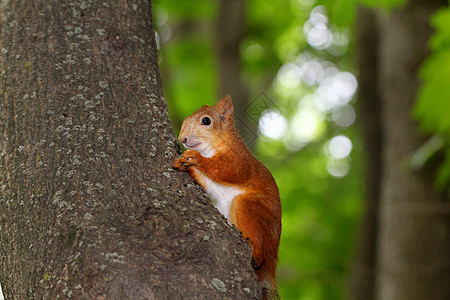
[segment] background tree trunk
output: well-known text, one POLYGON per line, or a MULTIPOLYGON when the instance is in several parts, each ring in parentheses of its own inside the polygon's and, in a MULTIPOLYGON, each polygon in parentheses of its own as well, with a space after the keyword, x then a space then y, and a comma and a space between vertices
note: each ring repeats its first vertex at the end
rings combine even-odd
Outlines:
POLYGON ((357 10, 357 17, 358 65, 359 69, 358 118, 361 127, 366 157, 365 181, 366 185, 366 201, 356 251, 356 256, 350 279, 349 294, 349 299, 368 300, 374 299, 376 258, 379 202, 381 174, 382 165, 381 156, 382 139, 381 132, 381 102, 377 86, 378 78, 378 45, 379 36, 375 10, 359 6, 357 10))
POLYGON ((415 101, 420 83, 418 79, 418 70, 428 54, 427 44, 432 32, 429 24, 430 16, 440 7, 447 4, 443 1, 410 0, 405 6, 396 9, 390 14, 360 7, 358 13, 359 115, 367 156, 366 186, 367 190, 366 208, 363 219, 355 263, 351 277, 349 294, 351 299, 446 299, 450 293, 449 285, 450 275, 448 256, 450 248, 448 213, 450 209, 445 195, 435 191, 434 184, 436 168, 430 164, 419 170, 413 168, 410 162, 411 157, 428 138, 419 133, 417 125, 412 119, 410 113, 415 101))
POLYGON ((170 165, 179 152, 161 91, 150 5, 145 1, 2 1, 0 8, 0 74, 0 280, 6 299, 23 299, 67 297, 78 299, 203 299, 226 298, 244 299, 258 296, 257 281, 250 265, 250 248, 212 206, 202 190, 194 184, 187 174, 175 172, 170 165))
POLYGON ((450 294, 450 270, 449 266, 450 240, 449 204, 444 195, 435 191, 433 187, 436 171, 433 165, 416 170, 411 167, 410 160, 415 151, 426 141, 426 137, 420 135, 416 124, 411 117, 411 110, 414 104, 420 83, 418 79, 418 70, 428 54, 427 44, 432 32, 429 24, 430 16, 440 7, 446 5, 447 1, 437 0, 432 1, 418 0, 411 0, 404 6, 395 10, 387 16, 381 12, 378 19, 380 26, 380 45, 379 49, 380 67, 379 88, 382 100, 383 147, 382 154, 382 186, 380 204, 377 286, 376 298, 381 300, 400 299, 447 299, 450 294))
POLYGON ((245 1, 235 0, 220 0, 218 3, 218 15, 216 21, 216 32, 215 37, 217 48, 217 52, 219 72, 219 97, 228 94, 237 99, 232 102, 236 102, 236 113, 239 113, 239 106, 242 112, 248 102, 248 94, 247 87, 243 82, 241 75, 241 65, 240 44, 245 33, 245 1))
POLYGON ((247 146, 252 150, 257 132, 257 123, 249 118, 249 105, 250 103, 248 85, 244 82, 242 75, 241 50, 241 41, 245 34, 246 1, 238 0, 220 0, 218 3, 218 15, 216 21, 216 28, 215 37, 217 52, 219 75, 219 99, 228 93, 232 98, 235 108, 235 112, 234 117, 236 121, 239 132, 247 146))

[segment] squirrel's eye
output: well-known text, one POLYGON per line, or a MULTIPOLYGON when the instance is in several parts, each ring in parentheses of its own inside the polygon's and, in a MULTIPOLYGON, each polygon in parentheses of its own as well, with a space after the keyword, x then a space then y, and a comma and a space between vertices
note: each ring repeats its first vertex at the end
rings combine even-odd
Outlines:
POLYGON ((211 123, 211 119, 208 117, 204 117, 201 122, 202 125, 210 125, 211 123))

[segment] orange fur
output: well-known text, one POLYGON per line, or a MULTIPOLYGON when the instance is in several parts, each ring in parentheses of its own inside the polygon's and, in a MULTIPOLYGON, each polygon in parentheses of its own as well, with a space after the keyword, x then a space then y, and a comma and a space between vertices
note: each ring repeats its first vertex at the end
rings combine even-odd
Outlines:
POLYGON ((173 167, 181 171, 187 171, 195 181, 201 185, 217 201, 216 206, 227 217, 228 221, 236 226, 249 241, 253 251, 253 259, 252 264, 260 282, 269 287, 265 292, 265 298, 277 296, 275 277, 281 229, 281 207, 278 189, 276 183, 269 170, 252 155, 237 132, 233 118, 233 106, 229 96, 225 96, 216 106, 203 106, 189 117, 184 120, 178 140, 188 148, 180 158, 175 159, 173 167), (204 118, 209 118, 212 123, 208 125, 202 124, 204 118))

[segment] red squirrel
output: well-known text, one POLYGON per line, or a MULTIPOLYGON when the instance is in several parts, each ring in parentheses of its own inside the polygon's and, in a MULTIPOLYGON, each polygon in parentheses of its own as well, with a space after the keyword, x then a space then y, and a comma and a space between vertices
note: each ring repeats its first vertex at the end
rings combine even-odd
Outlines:
POLYGON ((275 278, 281 230, 281 204, 277 185, 269 170, 251 154, 238 133, 233 118, 233 105, 231 99, 227 94, 216 106, 204 105, 190 116, 184 120, 181 129, 178 140, 188 149, 183 153, 181 157, 174 160, 173 167, 180 171, 187 171, 190 175, 215 201, 215 206, 227 219, 230 224, 234 224, 241 232, 244 239, 248 239, 252 249, 252 265, 263 289, 263 299, 270 299, 278 298, 275 278))

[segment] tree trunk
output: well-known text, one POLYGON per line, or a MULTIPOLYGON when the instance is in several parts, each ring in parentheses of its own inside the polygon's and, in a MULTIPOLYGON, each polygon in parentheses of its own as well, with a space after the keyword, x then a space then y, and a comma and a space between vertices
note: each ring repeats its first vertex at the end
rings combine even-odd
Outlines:
POLYGON ((349 298, 356 300, 369 300, 374 299, 377 238, 379 200, 382 163, 381 158, 381 147, 382 143, 381 128, 381 117, 380 96, 377 88, 378 76, 378 49, 377 44, 379 38, 376 19, 376 14, 374 10, 359 6, 357 12, 358 65, 359 69, 358 118, 361 127, 366 157, 366 169, 365 173, 366 193, 365 209, 360 227, 360 231, 356 251, 356 256, 351 275, 349 287, 349 298))
POLYGON ((378 20, 381 26, 380 39, 380 88, 382 100, 383 146, 382 156, 383 160, 378 257, 377 298, 381 300, 400 299, 447 299, 450 294, 450 272, 448 256, 450 252, 450 239, 449 204, 444 195, 435 191, 433 185, 436 169, 429 165, 417 171, 411 167, 410 158, 425 141, 426 137, 420 135, 416 124, 411 118, 411 109, 414 104, 420 82, 417 75, 418 70, 428 53, 426 46, 432 31, 429 25, 430 16, 440 7, 446 5, 446 1, 438 0, 431 1, 419 0, 411 0, 404 6, 395 10, 387 16, 381 13, 378 20))
POLYGON ((179 153, 162 94, 157 63, 157 54, 151 20, 151 6, 145 1, 36 1, 16 0, 2 2, 0 6, 0 74, 0 280, 6 299, 51 299, 71 297, 75 299, 243 299, 259 297, 257 282, 250 264, 251 253, 249 247, 212 206, 202 190, 194 184, 187 174, 175 172, 171 167, 172 161, 179 153))
POLYGON ((217 52, 219 75, 219 95, 221 97, 227 94, 231 95, 235 108, 235 117, 237 128, 248 148, 252 149, 257 135, 257 122, 249 117, 249 94, 248 87, 244 82, 242 76, 242 67, 240 49, 242 39, 245 33, 245 9, 246 5, 245 1, 239 0, 220 0, 218 7, 218 15, 216 21, 216 32, 215 37, 217 52))

